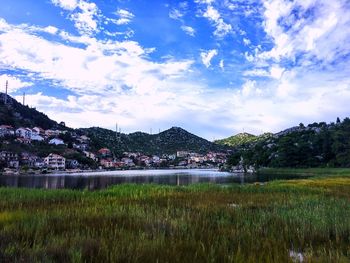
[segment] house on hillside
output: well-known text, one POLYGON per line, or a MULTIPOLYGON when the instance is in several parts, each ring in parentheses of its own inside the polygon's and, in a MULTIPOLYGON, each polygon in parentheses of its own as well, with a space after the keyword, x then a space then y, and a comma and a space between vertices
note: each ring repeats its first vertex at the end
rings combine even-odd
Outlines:
POLYGON ((86 155, 85 156, 95 161, 97 161, 98 160, 95 154, 91 152, 85 151, 82 152, 86 155))
POLYGON ((76 149, 83 151, 86 151, 88 148, 88 144, 84 143, 80 143, 80 144, 73 143, 73 148, 76 149))
POLYGON ((176 156, 180 158, 183 158, 188 156, 189 154, 189 152, 187 151, 177 151, 176 156))
POLYGON ((121 161, 125 166, 129 166, 130 167, 135 166, 135 165, 134 161, 130 158, 124 157, 126 158, 122 158, 121 161))
POLYGON ((7 151, 1 151, 0 154, 0 160, 6 167, 13 168, 18 168, 19 166, 18 154, 16 153, 11 152, 7 151))
POLYGON ((71 169, 75 169, 79 167, 79 162, 77 160, 73 159, 67 159, 66 162, 66 168, 71 169))
POLYGON ((43 168, 47 165, 46 164, 44 160, 45 159, 39 158, 37 160, 36 158, 35 165, 34 163, 35 168, 43 168))
POLYGON ((31 168, 35 168, 37 166, 35 165, 38 159, 40 159, 39 157, 33 154, 25 152, 24 151, 21 155, 20 161, 21 165, 25 165, 31 168))
POLYGON ((59 155, 51 153, 44 159, 44 161, 47 167, 53 169, 65 169, 65 158, 59 155))
POLYGON ((90 138, 84 135, 81 136, 76 139, 81 143, 84 144, 87 144, 90 140, 90 138))
POLYGON ((39 135, 43 137, 45 136, 45 130, 39 127, 35 127, 32 129, 32 133, 37 134, 35 135, 39 135))
POLYGON ((111 151, 107 148, 101 148, 98 152, 99 157, 103 158, 107 157, 111 157, 112 155, 111 151))
POLYGON ((30 139, 33 141, 44 141, 44 139, 41 135, 35 134, 32 133, 30 139))
POLYGON ((8 125, 0 125, 0 137, 2 137, 14 135, 15 131, 14 133, 14 128, 12 126, 8 125))
POLYGON ((21 127, 17 129, 16 132, 15 131, 17 137, 26 138, 26 139, 30 139, 32 134, 32 130, 28 128, 21 127))
POLYGON ((105 168, 111 168, 115 167, 115 163, 114 160, 110 159, 112 158, 106 158, 108 159, 104 159, 100 160, 100 165, 104 167, 105 168))
POLYGON ((64 141, 58 138, 54 138, 50 140, 49 143, 49 144, 60 145, 64 145, 64 141))
POLYGON ((58 130, 49 130, 51 129, 45 131, 45 135, 49 137, 56 136, 58 136, 61 132, 58 130))

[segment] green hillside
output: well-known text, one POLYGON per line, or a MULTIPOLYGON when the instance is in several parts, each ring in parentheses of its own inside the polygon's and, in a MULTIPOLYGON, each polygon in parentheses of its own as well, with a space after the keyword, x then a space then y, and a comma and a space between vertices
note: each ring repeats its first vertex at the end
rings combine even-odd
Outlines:
POLYGON ((34 108, 32 108, 23 105, 11 97, 7 95, 7 102, 5 105, 5 94, 0 92, 0 125, 4 124, 8 125, 12 125, 14 127, 33 127, 37 126, 46 129, 50 129, 55 128, 59 129, 64 127, 59 125, 56 121, 51 120, 47 115, 38 111, 34 108))
POLYGON ((225 145, 233 147, 238 147, 251 143, 257 142, 261 140, 263 140, 272 136, 272 133, 265 133, 261 135, 257 136, 247 133, 240 133, 235 135, 224 139, 214 141, 214 143, 220 144, 221 145, 225 145))
POLYGON ((258 167, 289 167, 293 168, 316 167, 350 167, 350 119, 346 117, 343 121, 337 120, 337 122, 328 124, 324 122, 310 124, 306 127, 302 124, 296 127, 290 128, 273 135, 254 142, 249 143, 243 147, 237 147, 235 153, 230 159, 230 163, 235 166, 242 156, 246 164, 258 167))
POLYGON ((153 154, 174 153, 181 150, 202 153, 210 151, 225 151, 230 149, 230 147, 213 143, 190 133, 183 129, 178 127, 173 127, 158 134, 150 134, 139 132, 128 134, 118 134, 118 138, 114 131, 96 127, 92 128, 84 129, 79 129, 79 131, 86 134, 91 138, 92 144, 96 149, 100 147, 107 147, 116 153, 125 151, 136 152, 140 152, 148 154, 153 154))

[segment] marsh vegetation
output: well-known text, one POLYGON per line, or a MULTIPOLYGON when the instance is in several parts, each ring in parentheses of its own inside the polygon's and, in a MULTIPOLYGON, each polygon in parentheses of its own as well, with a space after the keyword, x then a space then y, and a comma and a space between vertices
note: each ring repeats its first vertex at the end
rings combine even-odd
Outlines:
MULTIPOLYGON (((330 170, 329 174, 303 179, 244 185, 232 184, 223 186, 208 184, 198 184, 187 186, 134 185, 129 184, 121 185, 98 191, 13 189, 0 187, 0 262, 292 262, 299 259, 290 256, 301 252, 304 262, 350 262, 350 170, 334 172, 330 170)), ((315 175, 317 171, 305 171, 315 175)))

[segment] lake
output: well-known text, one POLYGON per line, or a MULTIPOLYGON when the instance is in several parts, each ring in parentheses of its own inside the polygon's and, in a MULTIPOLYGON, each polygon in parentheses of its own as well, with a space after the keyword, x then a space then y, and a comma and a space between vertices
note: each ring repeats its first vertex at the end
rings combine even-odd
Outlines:
POLYGON ((217 170, 209 169, 188 169, 178 170, 171 169, 167 170, 139 170, 117 171, 91 172, 82 173, 60 174, 32 175, 0 175, 0 187, 31 188, 58 189, 68 188, 69 189, 84 189, 95 190, 107 188, 108 186, 126 183, 147 184, 151 183, 155 184, 176 185, 186 185, 196 183, 214 183, 219 184, 264 182, 279 179, 292 179, 297 177, 292 175, 268 175, 250 174, 246 175, 226 172, 221 172, 217 170))

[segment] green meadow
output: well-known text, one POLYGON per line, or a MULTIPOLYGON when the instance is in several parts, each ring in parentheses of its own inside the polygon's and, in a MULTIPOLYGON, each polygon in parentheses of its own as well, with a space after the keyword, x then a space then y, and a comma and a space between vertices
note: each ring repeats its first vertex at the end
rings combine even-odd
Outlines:
MULTIPOLYGON (((132 185, 118 185, 105 190, 93 191, 18 189, 0 188, 0 262, 250 262, 299 262, 302 258, 303 262, 350 262, 350 169, 309 169, 307 170, 292 170, 288 172, 311 175, 309 179, 282 180, 261 184, 239 185, 223 185, 202 184, 186 186, 132 185)), ((278 172, 271 169, 269 173, 278 172)))

